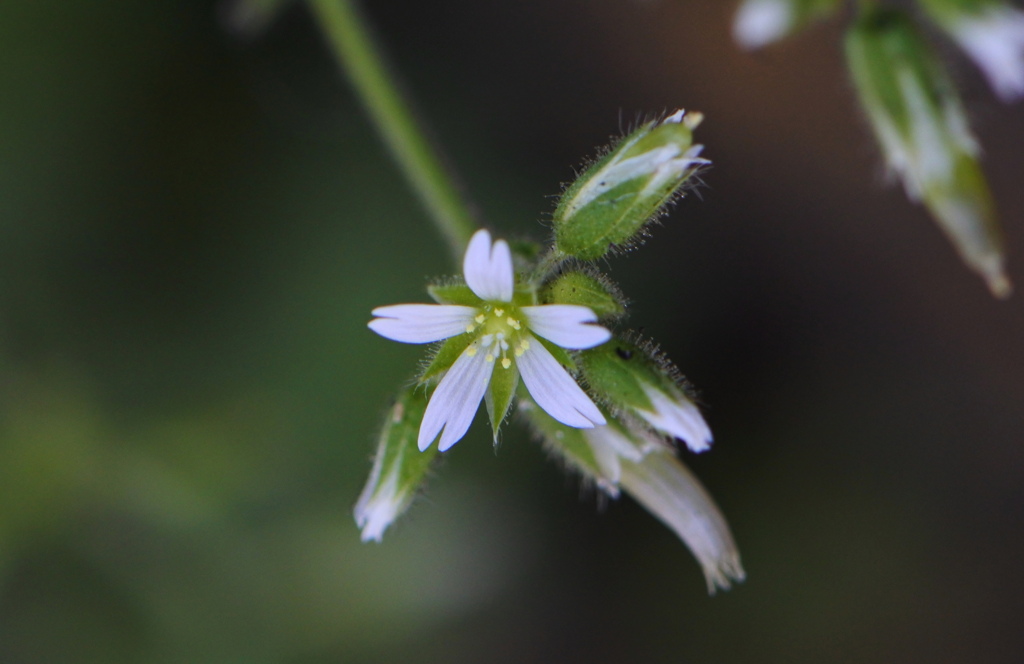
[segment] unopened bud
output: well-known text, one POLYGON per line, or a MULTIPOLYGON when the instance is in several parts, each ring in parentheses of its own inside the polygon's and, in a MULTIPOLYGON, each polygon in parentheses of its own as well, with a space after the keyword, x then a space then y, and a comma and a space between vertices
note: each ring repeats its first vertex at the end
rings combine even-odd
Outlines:
POLYGON ((682 109, 662 121, 645 124, 630 134, 582 174, 564 193, 554 213, 554 224, 557 248, 565 254, 586 260, 596 259, 607 253, 612 246, 628 244, 648 222, 656 218, 674 198, 692 175, 709 161, 700 157, 703 146, 693 144, 692 131, 703 119, 699 113, 687 114, 682 109))
POLYGON ((544 304, 567 304, 587 307, 595 313, 599 319, 616 318, 625 314, 624 298, 615 285, 598 273, 573 269, 564 272, 545 285, 540 294, 540 301, 544 304))

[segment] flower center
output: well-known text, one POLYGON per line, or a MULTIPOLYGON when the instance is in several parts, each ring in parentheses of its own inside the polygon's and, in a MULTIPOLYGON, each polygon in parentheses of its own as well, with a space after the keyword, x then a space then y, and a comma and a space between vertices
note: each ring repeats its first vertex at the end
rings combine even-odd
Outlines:
POLYGON ((530 344, 523 333, 522 315, 513 305, 506 303, 482 305, 473 320, 466 328, 467 333, 477 332, 479 336, 470 345, 467 351, 471 357, 478 352, 484 352, 486 362, 494 362, 500 358, 500 366, 505 369, 510 369, 512 361, 507 352, 512 349, 514 357, 520 357, 530 344))

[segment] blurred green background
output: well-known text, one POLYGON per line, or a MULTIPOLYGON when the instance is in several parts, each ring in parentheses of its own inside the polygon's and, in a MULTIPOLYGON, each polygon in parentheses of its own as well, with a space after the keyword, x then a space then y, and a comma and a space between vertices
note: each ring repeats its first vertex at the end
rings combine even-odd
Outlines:
MULTIPOLYGON (((258 41, 229 34, 211 0, 72 2, 8 0, 0 9, 0 663, 650 662, 1020 662, 1024 652, 1024 312, 1022 296, 995 302, 927 218, 889 187, 843 72, 835 23, 754 55, 739 53, 728 36, 733 3, 719 0, 526 0, 515 2, 377 0, 366 7, 382 42, 487 223, 501 234, 543 237, 554 196, 586 154, 641 116, 685 106, 707 114, 698 135, 714 165, 701 192, 681 203, 645 247, 606 264, 635 302, 631 322, 659 341, 701 392, 717 442, 711 453, 686 460, 712 491, 732 525, 748 572, 747 583, 709 599, 697 564, 674 535, 626 498, 602 508, 519 430, 509 431, 496 455, 482 426, 447 455, 428 493, 379 545, 362 545, 350 511, 368 471, 377 423, 394 388, 409 377, 422 349, 385 342, 364 328, 373 305, 424 300, 424 278, 452 272, 443 247, 377 141, 302 5, 295 5, 258 41)), ((974 70, 950 50, 980 137, 1009 240, 1011 278, 1024 285, 1024 114, 995 102, 974 70)))

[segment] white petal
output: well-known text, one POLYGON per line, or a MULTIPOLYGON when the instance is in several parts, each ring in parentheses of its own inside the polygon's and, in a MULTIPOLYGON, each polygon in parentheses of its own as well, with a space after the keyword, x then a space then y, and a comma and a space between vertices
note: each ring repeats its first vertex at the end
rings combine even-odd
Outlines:
POLYGON ((510 248, 504 240, 497 240, 492 246, 490 233, 486 230, 481 229, 474 234, 470 241, 464 259, 463 270, 467 285, 479 297, 484 300, 506 302, 511 302, 514 288, 514 273, 510 248))
POLYGON ((564 348, 571 349, 588 349, 608 341, 612 334, 602 326, 588 324, 596 322, 597 317, 588 307, 573 305, 542 305, 522 307, 522 310, 526 317, 528 326, 532 332, 564 348))
POLYGON ((405 343, 427 343, 445 339, 466 332, 466 328, 471 322, 477 310, 471 307, 455 305, 411 304, 377 307, 371 313, 378 317, 368 323, 369 328, 385 338, 405 343))
POLYGON ((711 431, 696 406, 684 397, 674 399, 654 387, 644 384, 643 389, 653 405, 654 412, 638 410, 638 414, 653 427, 675 438, 683 440, 692 452, 702 452, 709 449, 712 439, 711 431))
POLYGON ((950 25, 953 36, 984 72, 990 84, 1004 101, 1009 102, 1024 96, 1024 12, 1006 7, 994 7, 976 16, 955 21, 950 25))
POLYGON ((488 386, 494 366, 494 361, 487 362, 484 352, 469 353, 476 347, 472 345, 463 352, 447 372, 431 396, 422 420, 418 437, 418 448, 425 451, 440 433, 439 451, 444 452, 464 436, 472 421, 488 386))
POLYGON ((530 394, 539 406, 555 419, 564 424, 577 428, 589 428, 606 424, 606 420, 595 405, 574 380, 543 345, 535 339, 529 338, 529 346, 517 360, 517 365, 524 383, 530 394))
POLYGON ((733 23, 733 37, 744 49, 756 49, 776 41, 785 36, 793 27, 794 18, 791 3, 780 0, 747 0, 738 10, 733 23))

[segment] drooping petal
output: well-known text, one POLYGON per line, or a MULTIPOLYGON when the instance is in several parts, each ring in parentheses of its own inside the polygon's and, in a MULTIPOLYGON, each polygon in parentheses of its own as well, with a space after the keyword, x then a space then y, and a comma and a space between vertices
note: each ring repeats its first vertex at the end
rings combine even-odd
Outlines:
POLYGON ((593 311, 587 307, 576 305, 542 305, 522 307, 528 326, 532 332, 564 348, 577 350, 595 347, 611 339, 611 334, 606 328, 591 324, 596 322, 597 318, 593 311))
POLYGON ((368 323, 369 328, 385 338, 405 343, 428 343, 441 340, 466 332, 467 326, 471 324, 476 311, 473 307, 453 305, 412 304, 402 304, 375 308, 371 313, 378 317, 368 323))
POLYGON ((649 454, 637 463, 621 458, 621 486, 647 509, 676 533, 693 553, 703 568, 709 592, 713 594, 717 588, 728 589, 732 581, 742 581, 745 577, 738 550, 727 523, 706 490, 687 468, 667 450, 649 454))
POLYGON ((574 380, 543 345, 535 339, 527 337, 528 344, 522 355, 517 358, 517 365, 524 383, 530 394, 539 406, 555 419, 564 424, 577 428, 589 428, 606 424, 606 420, 595 405, 574 380))
POLYGON ((641 409, 636 410, 651 426, 685 442, 688 448, 694 452, 702 452, 708 450, 713 439, 711 431, 695 404, 683 398, 674 399, 654 387, 644 384, 643 389, 653 407, 653 412, 641 409))
POLYGON ((494 366, 494 361, 487 361, 484 353, 477 351, 474 343, 462 353, 444 376, 431 396, 420 427, 417 443, 420 450, 426 450, 440 433, 441 437, 438 446, 439 451, 444 452, 461 439, 468 429, 480 404, 489 383, 494 366))
POLYGON ((466 283, 477 296, 484 300, 506 302, 511 302, 514 288, 514 273, 510 248, 504 240, 498 240, 492 244, 490 233, 482 228, 474 234, 470 241, 464 259, 463 270, 466 283))

